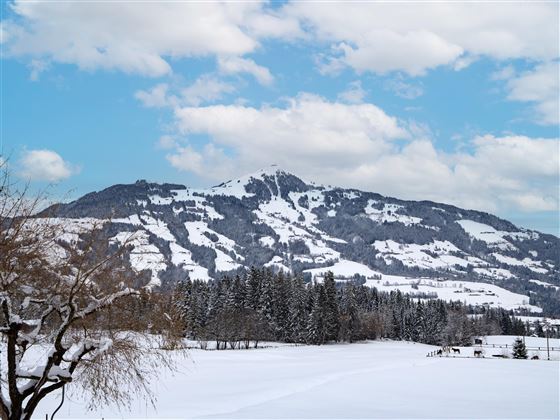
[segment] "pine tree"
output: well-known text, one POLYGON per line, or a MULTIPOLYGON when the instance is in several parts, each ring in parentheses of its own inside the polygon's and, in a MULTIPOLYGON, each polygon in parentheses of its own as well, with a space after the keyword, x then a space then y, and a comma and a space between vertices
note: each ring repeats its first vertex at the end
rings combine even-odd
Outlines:
POLYGON ((311 312, 309 318, 307 329, 307 342, 310 344, 315 344, 320 345, 325 342, 326 332, 324 317, 325 297, 325 293, 323 285, 315 285, 312 291, 313 301, 311 312))
POLYGON ((251 267, 250 271, 247 276, 246 285, 246 306, 250 309, 257 311, 261 302, 262 284, 262 275, 261 271, 254 267, 251 267))
POLYGON ((333 273, 329 271, 325 276, 324 281, 324 287, 325 299, 324 306, 325 338, 326 341, 334 341, 338 339, 340 324, 337 291, 333 273))
POLYGON ((513 347, 513 358, 518 359, 527 359, 527 350, 525 344, 522 340, 522 339, 518 337, 514 342, 513 347))
POLYGON ((308 299, 307 292, 302 276, 298 276, 293 280, 292 285, 291 298, 289 306, 289 318, 288 339, 293 342, 299 343, 300 342, 305 342, 305 334, 307 323, 308 314, 307 309, 307 303, 308 299))
POLYGON ((275 339, 281 341, 286 341, 289 335, 289 318, 290 314, 289 309, 290 299, 291 301, 290 287, 291 277, 286 278, 281 270, 274 277, 272 294, 273 293, 272 311, 274 320, 275 330, 275 339))

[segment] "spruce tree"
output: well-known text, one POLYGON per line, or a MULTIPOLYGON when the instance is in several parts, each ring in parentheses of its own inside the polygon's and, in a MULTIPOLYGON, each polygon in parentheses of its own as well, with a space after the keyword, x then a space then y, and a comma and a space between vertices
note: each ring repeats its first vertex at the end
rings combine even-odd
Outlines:
POLYGON ((323 309, 324 311, 325 333, 325 341, 337 341, 338 339, 339 330, 340 326, 338 301, 336 285, 333 273, 329 271, 324 278, 324 286, 325 300, 323 309))
POLYGON ((518 337, 514 342, 513 347, 513 358, 518 359, 527 359, 527 350, 525 344, 522 340, 522 339, 518 337))

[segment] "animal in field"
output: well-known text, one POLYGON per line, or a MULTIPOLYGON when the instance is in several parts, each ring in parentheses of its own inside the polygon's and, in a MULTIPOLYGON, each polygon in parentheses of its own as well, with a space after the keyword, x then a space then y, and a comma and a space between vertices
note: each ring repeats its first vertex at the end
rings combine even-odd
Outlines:
POLYGON ((474 344, 477 345, 482 345, 482 339, 475 338, 474 340, 474 344))
POLYGON ((537 355, 535 355, 531 357, 531 360, 539 360, 539 356, 537 355))
POLYGON ((482 355, 482 350, 474 350, 474 356, 477 357, 481 357, 482 355))
POLYGON ((439 356, 441 356, 443 354, 443 350, 442 349, 438 349, 440 350, 437 350, 436 354, 439 356))
POLYGON ((452 346, 451 350, 453 351, 453 354, 460 354, 460 349, 456 348, 453 348, 452 346))

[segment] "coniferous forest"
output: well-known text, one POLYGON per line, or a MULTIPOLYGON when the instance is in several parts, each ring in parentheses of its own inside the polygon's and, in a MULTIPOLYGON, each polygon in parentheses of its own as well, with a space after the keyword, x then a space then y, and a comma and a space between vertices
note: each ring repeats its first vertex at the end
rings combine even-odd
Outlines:
POLYGON ((236 348, 247 348, 258 345, 259 341, 272 341, 320 345, 332 342, 351 342, 384 338, 396 340, 404 340, 436 345, 471 345, 473 336, 496 334, 523 335, 528 333, 530 327, 504 309, 478 308, 469 307, 460 302, 447 302, 437 299, 423 299, 413 298, 399 291, 385 292, 352 282, 336 283, 332 273, 327 273, 322 282, 304 282, 302 276, 286 274, 282 272, 274 273, 268 269, 251 268, 246 274, 208 282, 187 280, 179 283, 174 292, 173 301, 184 323, 184 332, 187 337, 198 341, 203 349, 213 340, 217 349, 236 348))

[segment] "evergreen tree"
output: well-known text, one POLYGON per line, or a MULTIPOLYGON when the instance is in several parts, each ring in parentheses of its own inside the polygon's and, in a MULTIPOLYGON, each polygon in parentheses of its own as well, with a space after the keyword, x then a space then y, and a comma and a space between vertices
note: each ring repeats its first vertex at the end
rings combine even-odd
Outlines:
POLYGON ((302 276, 297 276, 292 283, 291 298, 289 305, 289 317, 288 340, 296 343, 305 342, 306 338, 305 333, 307 325, 308 316, 307 305, 308 298, 306 289, 302 276))
POLYGON ((326 301, 325 292, 323 285, 315 285, 312 292, 313 302, 307 328, 307 343, 320 345, 325 342, 326 334, 324 315, 325 301, 326 301))
POLYGON ((514 342, 513 347, 513 358, 518 359, 527 359, 527 350, 525 344, 522 340, 522 339, 518 337, 514 342))
POLYGON ((338 301, 336 285, 333 273, 329 271, 324 278, 324 290, 325 300, 323 310, 324 314, 325 332, 325 341, 334 341, 338 340, 339 330, 340 326, 338 301))

